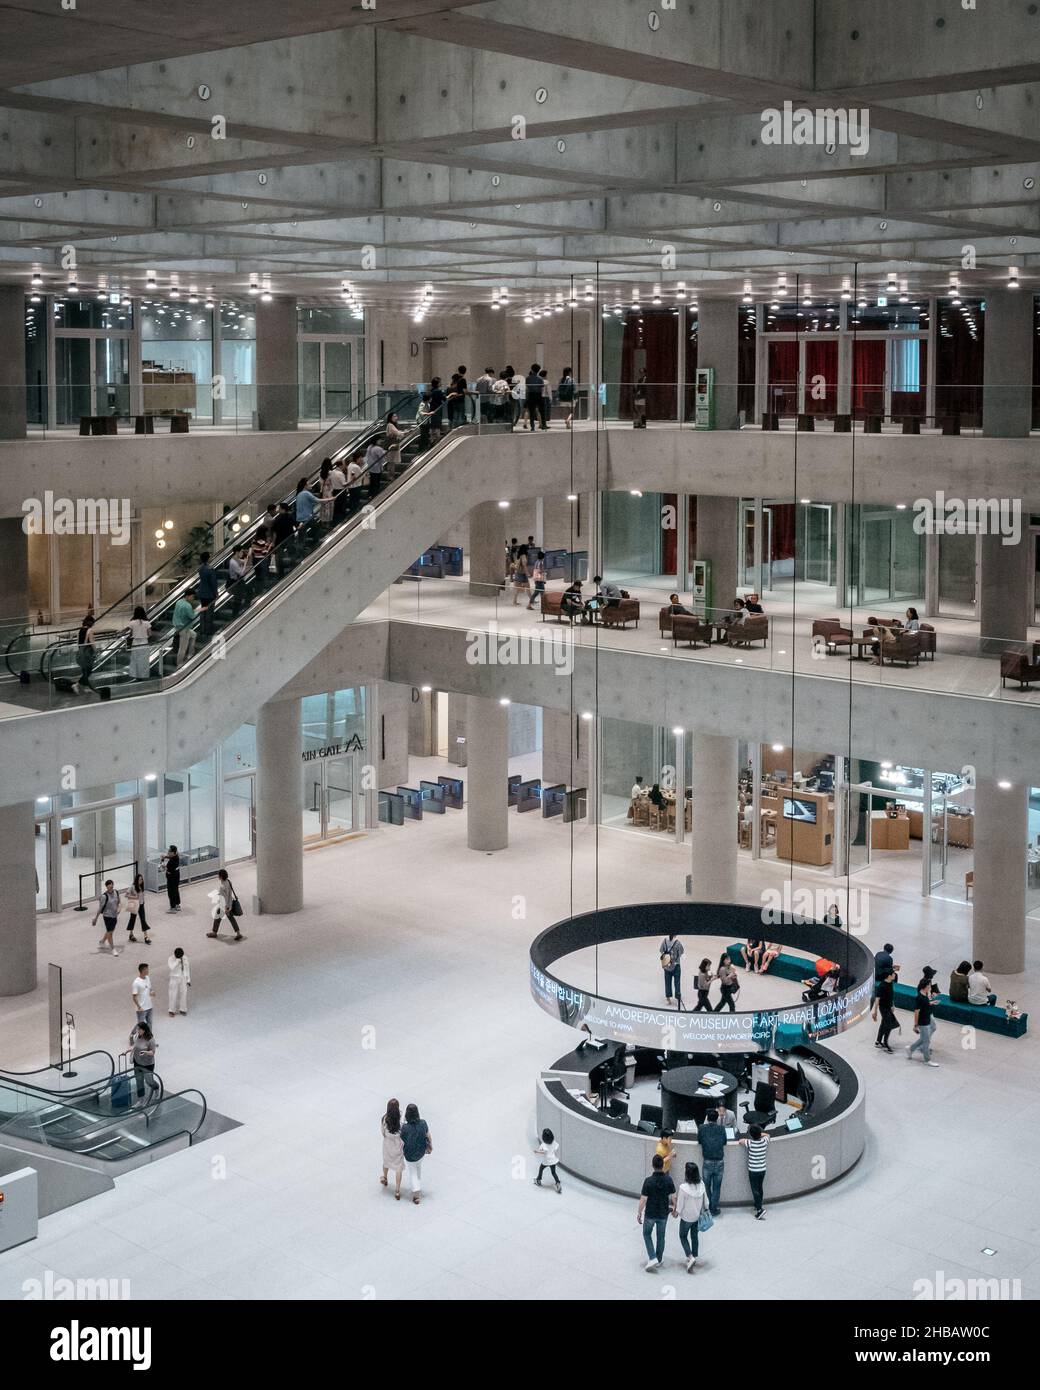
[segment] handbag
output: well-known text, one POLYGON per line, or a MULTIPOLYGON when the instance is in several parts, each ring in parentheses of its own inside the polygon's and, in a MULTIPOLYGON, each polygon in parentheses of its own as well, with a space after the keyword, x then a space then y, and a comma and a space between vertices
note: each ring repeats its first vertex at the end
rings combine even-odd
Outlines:
POLYGON ((243 909, 235 891, 231 884, 233 896, 229 911, 229 915, 233 918, 238 918, 243 916, 243 909))
POLYGON ((697 1220, 698 1233, 703 1233, 711 1229, 714 1224, 714 1219, 708 1206, 704 1204, 697 1220))

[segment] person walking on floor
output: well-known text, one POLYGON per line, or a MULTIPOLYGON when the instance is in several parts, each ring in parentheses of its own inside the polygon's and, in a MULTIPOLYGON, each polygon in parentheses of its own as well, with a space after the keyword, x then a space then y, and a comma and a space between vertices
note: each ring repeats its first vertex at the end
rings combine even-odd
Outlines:
POLYGON ((888 1039, 892 1031, 900 1028, 894 1009, 894 986, 896 979, 895 970, 889 970, 885 977, 877 982, 875 998, 872 1010, 872 1020, 877 1021, 880 1012, 880 1022, 874 1046, 892 1054, 888 1039))
POLYGON ((536 600, 540 608, 546 585, 546 575, 545 554, 544 550, 538 550, 531 564, 531 577, 533 581, 533 591, 530 596, 527 608, 530 612, 535 606, 536 600))
POLYGON ((384 1187, 388 1187, 388 1173, 393 1172, 395 1179, 395 1200, 400 1200, 402 1178, 404 1167, 404 1153, 400 1105, 396 1098, 391 1098, 387 1103, 386 1110, 380 1122, 380 1129, 382 1140, 382 1174, 379 1180, 384 1187))
POLYGON ((168 1015, 173 1018, 176 1014, 187 1015, 188 990, 191 984, 190 971, 190 963, 182 947, 177 947, 168 959, 169 980, 168 985, 168 1015))
POLYGON ((539 1158, 539 1166, 537 1175, 534 1180, 534 1185, 542 1187, 542 1174, 547 1166, 550 1170, 557 1194, 561 1193, 562 1189, 557 1170, 557 1165, 559 1154, 559 1144, 556 1140, 551 1129, 546 1128, 542 1131, 540 1144, 533 1151, 539 1158))
POLYGON ((930 1057, 931 1041, 936 1027, 932 1014, 933 999, 941 992, 934 983, 935 970, 931 967, 924 967, 917 991, 914 1019, 914 1032, 918 1035, 916 1041, 906 1048, 907 1061, 912 1061, 914 1052, 920 1049, 923 1062, 930 1067, 936 1068, 940 1065, 930 1057))
POLYGON ((731 1012, 735 1012, 735 998, 740 988, 739 978, 728 954, 723 954, 720 958, 717 975, 721 988, 721 997, 714 1011, 720 1012, 727 1007, 731 1012))
POLYGON ((767 1152, 770 1141, 759 1125, 753 1125, 748 1128, 748 1133, 738 1141, 747 1150, 747 1160, 748 1176, 755 1207, 755 1218, 759 1220, 764 1219, 764 1185, 767 1168, 767 1152))
POLYGON ((725 1128, 719 1123, 717 1111, 712 1110, 707 1113, 704 1121, 698 1128, 698 1142, 701 1148, 703 1163, 703 1178, 707 1192, 709 1209, 713 1217, 721 1215, 721 1189, 725 1167, 724 1159, 727 1136, 725 1128))
POLYGON ((528 607, 530 607, 530 579, 526 555, 518 554, 512 562, 512 578, 513 596, 512 605, 517 607, 521 594, 528 596, 528 607))
POLYGON ((109 948, 117 957, 119 951, 114 944, 113 936, 120 909, 120 897, 112 879, 105 881, 104 888, 98 900, 98 909, 91 921, 94 926, 100 916, 103 920, 103 934, 99 941, 99 949, 109 948))
POLYGON ((149 966, 147 962, 139 963, 138 974, 132 985, 132 996, 137 1018, 137 1023, 151 1027, 154 1003, 152 984, 149 975, 149 966))
POLYGON ((418 1106, 411 1102, 405 1109, 405 1122, 401 1130, 404 1161, 409 1176, 413 1203, 418 1205, 421 1200, 422 1159, 432 1153, 432 1140, 427 1123, 421 1119, 418 1106))
POLYGON ((700 961, 696 978, 697 1002, 694 1008, 693 1012, 712 1012, 709 996, 710 986, 714 977, 712 972, 710 959, 705 958, 700 961))
POLYGON ((652 1173, 644 1180, 637 1210, 637 1222, 642 1228, 647 1257, 647 1262, 644 1267, 647 1272, 652 1272, 662 1265, 668 1220, 675 1188, 674 1180, 664 1171, 664 1161, 658 1153, 652 1158, 652 1173))
POLYGON ((691 1272, 696 1264, 699 1251, 699 1223, 703 1212, 709 1208, 707 1193, 697 1163, 690 1161, 685 1164, 685 1176, 673 1198, 672 1213, 679 1221, 679 1238, 684 1253, 687 1257, 687 1272, 691 1272))
POLYGON ((221 921, 227 918, 234 931, 234 941, 243 940, 233 908, 238 898, 225 868, 218 871, 213 912, 213 929, 206 935, 214 939, 218 937, 221 921))
POLYGON ((131 886, 123 896, 123 904, 130 914, 127 925, 128 941, 136 944, 137 940, 134 934, 135 925, 139 920, 145 944, 151 944, 146 916, 146 906, 145 902, 146 888, 144 876, 138 873, 134 878, 131 886))
POLYGON ((676 935, 669 935, 662 940, 659 947, 660 961, 664 976, 665 1004, 670 1006, 674 989, 676 1008, 682 1009, 681 988, 681 960, 685 949, 676 935))
POLYGON ((159 1083, 154 1077, 157 1045, 148 1023, 138 1023, 132 1030, 129 1037, 138 1100, 146 1103, 159 1096, 159 1083), (147 1101, 145 1097, 145 1089, 147 1085, 148 1091, 147 1101))
POLYGON ((180 858, 177 846, 171 844, 167 852, 160 860, 160 866, 164 872, 166 881, 166 888, 169 902, 168 913, 179 913, 181 909, 180 886, 180 858))

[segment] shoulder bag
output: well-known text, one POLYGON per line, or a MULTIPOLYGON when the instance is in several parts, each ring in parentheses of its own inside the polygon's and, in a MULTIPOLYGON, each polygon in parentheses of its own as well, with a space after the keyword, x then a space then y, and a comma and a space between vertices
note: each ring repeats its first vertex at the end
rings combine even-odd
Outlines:
POLYGON ((229 911, 229 915, 233 918, 239 918, 243 916, 243 910, 241 904, 233 887, 229 879, 229 883, 232 893, 232 901, 229 911))

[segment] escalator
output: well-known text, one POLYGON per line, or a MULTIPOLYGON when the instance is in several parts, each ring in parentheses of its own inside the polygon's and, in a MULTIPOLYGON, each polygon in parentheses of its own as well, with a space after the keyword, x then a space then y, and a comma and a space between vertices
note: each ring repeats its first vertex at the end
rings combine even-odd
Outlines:
POLYGON ((127 1167, 154 1156, 161 1147, 179 1139, 190 1146, 205 1123, 208 1111, 205 1095, 193 1088, 166 1096, 160 1080, 159 1098, 147 1104, 133 1104, 133 1074, 115 1072, 109 1077, 71 1091, 56 1091, 0 1077, 0 1143, 26 1141, 50 1150, 127 1167))
MULTIPOLYGON (((83 702, 70 688, 88 671, 86 686, 102 699, 154 690, 176 668, 172 616, 176 603, 196 582, 200 554, 208 550, 220 591, 204 631, 198 616, 193 623, 196 655, 256 601, 272 591, 335 530, 328 506, 319 509, 319 520, 273 548, 263 567, 257 566, 237 585, 229 585, 228 564, 234 551, 251 545, 280 502, 293 507, 300 482, 313 488, 324 460, 336 463, 363 456, 370 444, 384 437, 388 416, 395 415, 403 433, 397 475, 406 470, 428 442, 412 422, 419 399, 406 393, 382 391, 327 429, 171 558, 162 567, 97 616, 94 625, 95 642, 86 661, 78 644, 78 628, 46 632, 23 631, 7 638, 4 650, 5 669, 20 682, 17 688, 4 691, 5 701, 38 709, 83 702), (126 640, 126 622, 137 607, 144 607, 155 640, 132 656, 126 640)), ((375 479, 365 466, 351 497, 355 511, 372 507, 375 479)), ((339 512, 337 523, 350 518, 339 512)))

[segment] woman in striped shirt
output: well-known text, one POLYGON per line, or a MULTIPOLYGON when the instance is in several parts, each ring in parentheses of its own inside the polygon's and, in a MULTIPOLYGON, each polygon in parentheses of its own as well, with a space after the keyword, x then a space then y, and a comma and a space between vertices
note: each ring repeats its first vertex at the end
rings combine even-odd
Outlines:
POLYGON ((746 1149, 749 1181, 755 1206, 755 1219, 764 1219, 764 1201, 763 1192, 767 1166, 767 1151, 770 1140, 758 1125, 750 1125, 746 1136, 739 1141, 746 1149))

